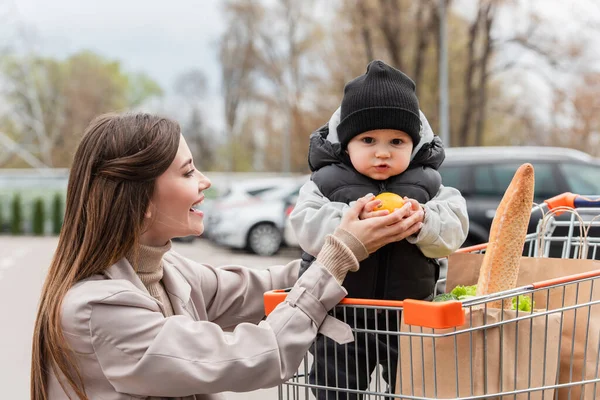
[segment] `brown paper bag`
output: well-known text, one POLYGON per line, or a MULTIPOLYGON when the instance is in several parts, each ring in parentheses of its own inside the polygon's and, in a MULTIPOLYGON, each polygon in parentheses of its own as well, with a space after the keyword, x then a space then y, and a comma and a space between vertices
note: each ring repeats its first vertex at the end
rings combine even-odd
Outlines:
MULTIPOLYGON (((558 339, 560 335, 560 319, 558 315, 548 317, 527 313, 519 312, 518 317, 529 316, 533 317, 520 321, 512 321, 500 326, 486 327, 497 322, 514 320, 517 315, 516 311, 489 308, 467 310, 466 324, 455 329, 435 330, 436 334, 449 333, 449 336, 437 339, 401 335, 400 340, 399 367, 395 393, 435 398, 453 398, 513 391, 553 385, 556 380, 558 360, 558 339), (459 332, 465 329, 486 326, 467 332, 459 332)), ((554 390, 523 392, 515 397, 519 399, 543 399, 553 399, 554 390)), ((410 327, 402 323, 401 331, 405 332, 422 333, 433 333, 430 328, 410 327)), ((514 395, 501 397, 515 399, 514 395)))
MULTIPOLYGON (((557 313, 562 319, 560 347, 559 383, 563 384, 598 378, 600 334, 600 305, 592 305, 557 313)), ((527 257, 522 257, 520 267, 517 286, 524 286, 539 281, 592 271, 600 270, 600 261, 581 259, 570 259, 527 257)), ((536 292, 533 298, 536 308, 555 310, 560 308, 578 305, 600 300, 600 278, 578 284, 568 284, 564 286, 536 292)), ((449 257, 446 287, 448 291, 458 285, 467 285, 476 284, 483 255, 455 253, 449 257)), ((581 394, 581 385, 559 389, 559 399, 579 399, 581 394)), ((586 384, 584 399, 600 398, 600 384, 586 384)))

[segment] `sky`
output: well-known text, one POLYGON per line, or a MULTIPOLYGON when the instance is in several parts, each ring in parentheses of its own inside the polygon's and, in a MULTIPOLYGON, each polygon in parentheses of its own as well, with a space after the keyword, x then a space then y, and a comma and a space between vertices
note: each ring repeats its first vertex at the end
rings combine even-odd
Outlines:
POLYGON ((119 60, 128 72, 145 72, 160 84, 165 91, 171 91, 177 75, 192 68, 198 68, 206 74, 209 83, 206 115, 215 116, 211 125, 219 128, 223 126, 217 42, 224 28, 220 11, 221 0, 173 0, 168 2, 152 0, 1 0, 4 5, 5 15, 8 8, 12 23, 17 22, 33 30, 39 50, 44 54, 61 58, 84 49, 92 50, 108 58, 119 60))

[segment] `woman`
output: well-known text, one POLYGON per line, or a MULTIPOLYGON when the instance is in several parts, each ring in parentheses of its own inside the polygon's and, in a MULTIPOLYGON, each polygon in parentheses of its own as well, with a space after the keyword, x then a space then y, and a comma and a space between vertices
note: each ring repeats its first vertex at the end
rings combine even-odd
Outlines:
POLYGON ((262 271, 235 266, 219 268, 193 262, 170 250, 171 238, 202 234, 204 214, 194 208, 204 200, 203 192, 211 182, 195 169, 190 151, 175 122, 147 114, 111 115, 99 116, 89 125, 76 152, 70 173, 64 222, 57 248, 43 288, 34 332, 31 381, 31 399, 120 399, 164 397, 194 399, 214 399, 212 394, 224 391, 247 391, 274 386, 292 376, 318 332, 333 333, 340 328, 327 314, 347 293, 340 285, 348 271, 357 270, 360 261, 385 244, 409 236, 416 231, 415 217, 406 208, 377 219, 359 220, 358 215, 371 196, 359 200, 342 219, 338 230, 327 238, 313 268, 295 283, 300 261, 262 271), (262 295, 265 291, 293 286, 285 302, 264 320, 262 295))

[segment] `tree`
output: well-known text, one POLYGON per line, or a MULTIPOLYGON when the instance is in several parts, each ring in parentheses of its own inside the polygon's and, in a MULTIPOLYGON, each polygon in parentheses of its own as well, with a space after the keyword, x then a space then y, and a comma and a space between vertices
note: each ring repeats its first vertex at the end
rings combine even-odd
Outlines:
MULTIPOLYGON (((271 142, 266 145, 279 144, 282 157, 280 169, 284 172, 298 171, 298 166, 306 164, 305 152, 299 153, 290 149, 308 149, 307 133, 312 129, 304 126, 304 93, 309 87, 312 75, 309 69, 302 68, 303 63, 311 62, 313 53, 323 36, 321 28, 310 16, 315 4, 315 1, 305 1, 281 0, 268 10, 270 17, 265 20, 272 22, 267 26, 263 26, 260 32, 260 68, 262 76, 271 86, 269 91, 265 95, 270 97, 276 101, 265 102, 266 105, 272 104, 275 109, 279 109, 282 127, 277 134, 270 132, 266 138, 271 142), (280 33, 272 35, 273 30, 280 33)), ((275 117, 274 110, 268 110, 271 117, 275 117)))
MULTIPOLYGON (((251 148, 264 149, 270 154, 287 154, 286 137, 290 138, 292 152, 290 169, 305 172, 308 135, 327 120, 340 103, 345 83, 364 72, 368 62, 377 57, 403 70, 416 82, 420 105, 435 130, 439 124, 439 60, 440 50, 438 8, 441 0, 347 0, 335 2, 316 1, 308 2, 231 0, 227 3, 228 27, 222 43, 221 53, 230 143, 254 139, 256 145, 236 146, 231 155, 245 165, 252 165, 244 157, 252 157, 251 148), (318 18, 315 10, 328 10, 318 18), (237 153, 242 147, 244 154, 237 153)), ((550 143, 547 133, 553 131, 544 120, 554 123, 552 117, 559 108, 565 116, 576 96, 571 88, 552 88, 554 109, 541 116, 538 98, 528 101, 516 94, 515 85, 510 85, 522 75, 537 73, 543 80, 548 70, 573 73, 575 65, 579 65, 579 77, 591 72, 583 55, 598 36, 590 34, 585 40, 575 34, 573 40, 562 45, 557 33, 531 2, 524 0, 479 0, 466 10, 450 0, 444 0, 448 11, 448 52, 450 115, 452 145, 486 145, 491 144, 550 143), (526 62, 534 56, 548 67, 538 69, 539 63, 530 65, 526 62)), ((286 170, 285 164, 278 156, 254 157, 267 170, 286 170)), ((595 143, 593 125, 588 115, 589 123, 580 129, 589 132, 590 143, 595 143)))
POLYGON ((205 124, 202 110, 203 106, 202 102, 206 99, 207 83, 207 79, 203 72, 197 69, 192 69, 181 74, 177 77, 174 86, 175 92, 183 103, 183 107, 187 115, 182 126, 182 132, 187 142, 194 157, 198 169, 207 170, 214 168, 213 162, 217 139, 217 135, 211 135, 205 124))
POLYGON ((225 114, 227 145, 221 152, 225 153, 223 159, 227 160, 226 170, 231 171, 239 170, 237 163, 240 159, 237 143, 242 140, 251 148, 255 147, 255 141, 253 135, 244 135, 243 123, 245 111, 254 100, 255 83, 257 67, 257 57, 255 43, 259 27, 264 17, 264 9, 260 3, 248 0, 227 1, 223 8, 227 26, 220 42, 219 56, 221 64, 222 90, 225 114))
MULTIPOLYGON (((330 46, 334 49, 344 49, 340 53, 326 55, 328 59, 342 59, 344 66, 334 66, 330 74, 336 76, 329 80, 337 86, 334 90, 341 95, 344 84, 350 79, 365 72, 365 67, 372 59, 381 59, 408 74, 415 82, 421 108, 425 113, 433 127, 437 128, 438 98, 438 75, 439 33, 438 0, 425 0, 416 2, 397 0, 358 0, 341 2, 336 12, 336 23, 333 28, 335 32, 330 36, 335 38, 335 43, 330 46), (345 43, 357 43, 366 50, 355 55, 345 43)), ((462 42, 463 34, 455 31, 455 25, 464 24, 464 19, 450 14, 452 43, 462 42)), ((456 82, 456 75, 461 73, 457 66, 465 64, 461 59, 452 60, 451 66, 455 68, 454 76, 450 80, 451 84, 456 82)))
POLYGON ((65 65, 68 81, 65 87, 65 98, 63 111, 65 117, 62 132, 57 142, 64 151, 56 151, 56 155, 59 160, 70 160, 81 135, 85 128, 94 117, 104 112, 121 111, 139 105, 149 98, 162 95, 162 91, 158 85, 145 75, 135 74, 129 74, 123 71, 120 62, 106 59, 92 52, 80 52, 68 58, 65 65))
POLYGON ((63 197, 60 193, 56 193, 53 198, 52 207, 52 233, 59 236, 62 225, 64 216, 63 203, 63 197))
MULTIPOLYGON (((317 1, 312 0, 299 2, 287 0, 279 0, 274 2, 241 0, 227 2, 226 12, 228 24, 221 48, 226 114, 230 143, 243 141, 246 148, 256 149, 252 164, 271 170, 286 171, 305 171, 308 136, 315 126, 306 124, 315 113, 323 113, 316 105, 313 94, 320 90, 323 69, 319 51, 325 37, 320 21, 312 18, 317 1)), ((235 154, 231 158, 237 162, 242 155, 235 154)), ((242 161, 248 166, 247 159, 242 161)))
POLYGON ((143 105, 150 98, 163 96, 164 92, 157 82, 145 73, 141 72, 133 74, 127 74, 128 81, 127 88, 127 107, 135 107, 143 105))
POLYGON ((493 52, 493 42, 491 38, 491 31, 495 16, 498 2, 497 0, 480 0, 478 6, 475 19, 470 23, 468 33, 467 65, 464 77, 464 94, 465 104, 462 110, 462 118, 459 131, 455 131, 459 146, 465 146, 469 144, 482 145, 484 124, 487 104, 487 86, 488 88, 490 58, 493 52))
POLYGON ((33 154, 38 156, 47 166, 64 167, 69 165, 73 151, 84 129, 95 115, 111 111, 119 111, 129 107, 137 106, 150 97, 163 95, 160 87, 144 74, 129 74, 123 71, 119 62, 108 60, 91 52, 84 51, 73 55, 65 60, 40 57, 33 54, 8 57, 0 66, 1 79, 6 83, 4 94, 8 108, 0 117, 10 129, 14 140, 33 154))
POLYGON ((40 236, 44 235, 45 231, 45 223, 46 219, 44 206, 44 202, 42 198, 38 198, 33 201, 32 224, 32 233, 35 235, 40 236))
POLYGON ((22 203, 21 196, 18 194, 14 194, 11 205, 11 226, 10 231, 12 235, 19 235, 23 233, 23 224, 22 203))
POLYGON ((600 99, 598 95, 600 91, 600 73, 592 72, 583 75, 572 91, 560 90, 555 87, 553 105, 554 117, 551 123, 550 136, 550 141, 555 145, 578 149, 596 156, 600 156, 600 116, 597 112, 600 108, 600 99))
POLYGON ((64 101, 63 88, 66 84, 66 74, 62 71, 63 66, 56 60, 33 57, 10 57, 5 60, 2 66, 3 77, 7 87, 5 95, 9 108, 4 117, 13 128, 13 133, 17 136, 16 141, 32 153, 37 154, 44 163, 49 166, 54 166, 52 151, 55 142, 61 133, 61 129, 64 124, 64 101))

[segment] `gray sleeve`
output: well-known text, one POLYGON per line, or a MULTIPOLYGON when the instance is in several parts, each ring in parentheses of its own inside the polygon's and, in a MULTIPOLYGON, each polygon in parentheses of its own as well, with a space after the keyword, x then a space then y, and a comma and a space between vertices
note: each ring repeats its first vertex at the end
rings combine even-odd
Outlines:
POLYGON ((322 247, 327 234, 332 234, 339 225, 343 214, 349 209, 350 205, 339 202, 332 202, 321 194, 314 181, 308 181, 300 190, 297 202, 290 216, 290 221, 301 248, 308 253, 314 256, 318 254, 322 247))
POLYGON ((458 250, 465 240, 468 234, 469 226, 469 222, 465 200, 457 189, 450 187, 445 187, 442 185, 437 195, 423 206, 425 213, 424 225, 418 235, 407 238, 409 242, 417 245, 426 257, 437 258, 445 257, 458 250))

